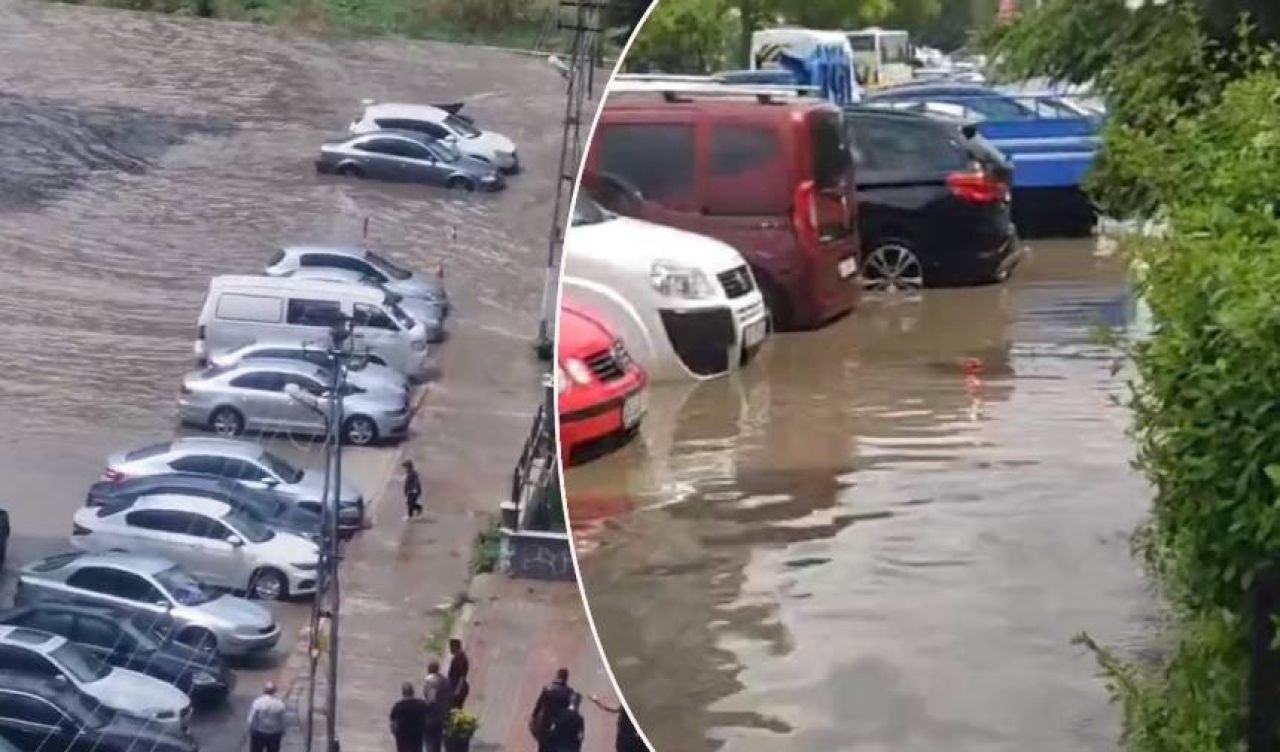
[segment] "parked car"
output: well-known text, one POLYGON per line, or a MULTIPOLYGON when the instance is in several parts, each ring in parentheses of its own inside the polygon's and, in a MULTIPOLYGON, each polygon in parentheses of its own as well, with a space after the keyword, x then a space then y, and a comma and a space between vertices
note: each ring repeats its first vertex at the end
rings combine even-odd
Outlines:
POLYGON ((624 343, 598 318, 570 300, 562 299, 557 330, 557 352, 556 385, 558 393, 559 437, 561 452, 571 462, 581 450, 603 442, 624 440, 638 430, 646 409, 646 373, 631 358, 624 343))
POLYGON ((320 549, 314 541, 288 533, 277 533, 248 515, 216 500, 186 496, 151 496, 139 498, 132 505, 83 508, 75 512, 71 543, 77 549, 92 553, 121 552, 160 557, 176 563, 205 585, 248 594, 261 600, 276 600, 315 592, 320 549))
MULTIPOLYGON (((297 467, 254 442, 187 436, 114 454, 109 458, 102 479, 116 484, 130 478, 172 473, 188 473, 233 479, 250 487, 268 489, 282 493, 294 499, 303 508, 320 513, 324 502, 324 472, 297 467)), ((339 496, 339 525, 344 531, 363 527, 365 500, 359 488, 348 480, 343 480, 339 496)))
POLYGON ((586 305, 616 333, 652 380, 708 379, 726 374, 755 355, 765 343, 769 324, 767 308, 747 263, 735 249, 715 239, 614 214, 598 206, 584 191, 578 194, 565 244, 562 283, 566 294, 586 305))
POLYGON ((959 116, 976 124, 979 132, 1010 160, 1015 170, 1014 209, 1023 228, 1062 230, 1070 234, 1088 234, 1097 219, 1092 205, 1079 186, 1091 168, 1101 144, 1102 116, 1089 108, 1077 106, 1061 93, 1009 93, 984 85, 942 82, 899 86, 877 92, 864 101, 869 105, 937 112, 940 105, 960 109, 959 116))
POLYGON ((493 192, 507 187, 502 174, 489 163, 463 154, 449 142, 436 140, 414 132, 385 130, 350 137, 342 141, 323 144, 315 167, 321 174, 336 174, 349 177, 370 178, 393 182, 409 182, 430 184, 470 192, 478 190, 493 192))
MULTIPOLYGON (((426 326, 428 342, 438 342, 444 339, 444 322, 447 315, 446 306, 440 303, 414 298, 399 297, 396 302, 412 318, 426 326)), ((287 277, 293 279, 312 279, 347 284, 362 285, 386 289, 372 278, 357 272, 345 269, 317 268, 302 268, 289 273, 287 277)))
POLYGON ((858 269, 859 242, 854 179, 839 108, 818 98, 750 93, 754 90, 718 84, 682 85, 675 83, 620 85, 615 81, 598 121, 586 161, 583 184, 604 207, 617 213, 710 236, 734 246, 746 257, 778 329, 812 328, 854 309, 861 291, 858 269))
POLYGON ((212 279, 199 319, 194 350, 198 362, 206 362, 227 351, 250 343, 292 341, 315 347, 329 347, 333 326, 346 318, 352 322, 352 343, 357 352, 376 354, 384 362, 409 377, 423 373, 429 345, 426 326, 411 317, 399 306, 400 296, 377 288, 319 280, 294 279, 260 276, 224 275, 212 279))
POLYGON ((272 529, 319 540, 322 518, 315 510, 302 507, 285 494, 269 490, 251 488, 232 479, 192 474, 173 473, 139 477, 117 482, 99 480, 90 487, 86 501, 87 507, 108 507, 118 509, 130 506, 139 499, 160 496, 205 498, 225 503, 233 509, 248 514, 272 529))
MULTIPOLYGON (((288 360, 310 364, 319 368, 329 368, 331 364, 327 351, 321 348, 288 341, 279 343, 263 342, 248 344, 213 357, 208 365, 223 368, 232 368, 244 363, 266 360, 288 360)), ((372 363, 365 363, 348 369, 347 380, 357 387, 369 391, 388 391, 409 394, 412 388, 408 378, 400 372, 386 366, 372 363)))
POLYGON ((138 672, 176 687, 197 702, 205 704, 224 701, 236 684, 235 676, 217 654, 180 643, 153 620, 144 619, 114 608, 66 603, 47 602, 40 605, 15 608, 0 612, 0 624, 17 626, 58 635, 114 667, 138 672))
POLYGON ((61 636, 20 626, 0 625, 0 669, 18 671, 62 680, 111 709, 146 719, 157 727, 176 734, 186 733, 191 712, 190 698, 172 685, 135 671, 114 667, 61 636))
POLYGON ((362 247, 330 245, 291 245, 278 250, 264 271, 269 276, 287 276, 300 269, 319 269, 342 270, 358 273, 390 291, 406 298, 419 299, 442 306, 446 317, 451 309, 444 281, 443 265, 438 266, 434 275, 416 274, 382 255, 362 247))
POLYGON ((38 676, 16 671, 0 671, 0 736, 6 744, 0 744, 0 752, 112 752, 198 752, 198 744, 187 735, 172 733, 146 719, 113 711, 69 684, 47 676, 38 676))
MULTIPOLYGON (((293 435, 323 435, 327 429, 327 416, 289 391, 292 386, 326 405, 332 396, 330 371, 305 362, 266 359, 258 361, 246 361, 231 367, 212 367, 184 375, 178 404, 180 420, 185 424, 206 428, 222 436, 238 436, 246 431, 277 432, 293 435)), ((343 441, 363 447, 382 440, 400 439, 407 434, 409 419, 408 394, 402 391, 366 391, 348 381, 341 389, 343 417, 340 429, 343 441)))
POLYGON ((381 130, 400 130, 420 133, 430 138, 451 143, 468 156, 490 164, 507 173, 519 172, 520 167, 516 146, 509 138, 495 132, 482 130, 472 119, 460 113, 462 104, 438 105, 415 105, 366 101, 363 113, 349 126, 352 134, 366 134, 381 130))
POLYGON ((857 175, 859 213, 863 243, 862 275, 871 289, 890 290, 975 284, 1004 280, 1023 256, 1010 212, 1010 184, 1014 173, 1006 160, 971 128, 958 122, 914 113, 854 106, 845 111, 857 175))
POLYGON ((72 552, 50 556, 27 565, 20 571, 15 601, 16 606, 37 606, 48 601, 84 603, 114 607, 144 618, 171 621, 174 638, 185 644, 213 650, 225 656, 255 655, 271 650, 279 641, 280 629, 270 611, 258 604, 232 595, 219 593, 205 586, 171 561, 157 557, 117 553, 95 554, 72 552))

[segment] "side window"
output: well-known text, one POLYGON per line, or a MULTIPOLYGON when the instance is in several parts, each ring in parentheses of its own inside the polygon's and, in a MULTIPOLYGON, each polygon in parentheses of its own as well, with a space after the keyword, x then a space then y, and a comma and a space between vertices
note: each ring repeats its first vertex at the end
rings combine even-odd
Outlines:
POLYGON ((56 727, 64 720, 64 716, 57 708, 47 701, 33 695, 10 691, 0 691, 0 717, 8 719, 17 720, 49 727, 56 727))
POLYGON ((287 383, 292 383, 297 385, 302 389, 310 394, 317 396, 322 395, 325 390, 325 386, 319 382, 315 380, 305 376, 293 374, 287 377, 287 383))
POLYGON ((327 300, 290 299, 288 305, 287 322, 294 325, 328 327, 337 322, 341 316, 341 307, 337 301, 327 300))
POLYGON ((70 586, 112 596, 140 602, 153 603, 163 600, 163 595, 145 579, 131 573, 118 570, 96 567, 87 567, 78 571, 67 580, 70 586))
POLYGON ((364 304, 355 304, 353 312, 354 325, 358 326, 395 331, 399 331, 399 329, 386 313, 380 308, 364 304))
POLYGON ((8 645, 0 646, 0 665, 7 670, 17 671, 42 676, 54 676, 60 673, 50 661, 37 653, 26 649, 8 645))
POLYGON ((75 631, 75 641, 96 647, 111 650, 130 651, 135 648, 134 642, 130 636, 110 621, 98 617, 78 616, 76 620, 75 631))
POLYGON ((224 293, 218 299, 216 313, 217 319, 270 323, 280 323, 282 316, 282 302, 280 298, 224 293))
POLYGON ((194 537, 210 539, 225 539, 230 532, 218 521, 201 514, 174 511, 170 513, 175 531, 194 537))
POLYGON ((234 387, 264 392, 283 392, 285 381, 283 374, 268 372, 257 372, 243 375, 233 379, 230 385, 234 387))
POLYGON ((235 459, 226 459, 223 472, 224 476, 241 480, 254 481, 265 481, 268 477, 266 472, 255 464, 246 461, 235 459))
POLYGON ((692 210, 696 202, 696 169, 697 157, 694 127, 689 125, 665 124, 644 125, 618 124, 603 129, 600 139, 599 172, 618 177, 636 187, 646 198, 678 210, 692 210))
POLYGON ((114 570, 95 567, 85 567, 72 574, 68 580, 68 586, 75 588, 108 595, 118 595, 114 570))
POLYGON ((180 472, 207 475, 220 476, 224 474, 225 459, 214 456, 208 456, 190 455, 173 461, 168 465, 174 470, 180 472))
POLYGON ((752 126, 719 124, 713 128, 711 138, 711 162, 706 205, 711 213, 723 215, 760 215, 784 213, 791 205, 790 181, 782 143, 773 129, 752 126))
POLYGON ((181 532, 174 530, 166 512, 156 510, 133 511, 126 515, 125 521, 131 527, 160 532, 181 532))

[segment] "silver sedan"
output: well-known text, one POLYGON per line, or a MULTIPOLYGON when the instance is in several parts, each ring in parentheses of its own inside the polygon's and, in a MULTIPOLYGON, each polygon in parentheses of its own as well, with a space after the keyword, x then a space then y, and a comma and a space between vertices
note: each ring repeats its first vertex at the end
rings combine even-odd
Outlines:
MULTIPOLYGON (((207 428, 222 436, 236 436, 248 430, 296 435, 322 436, 326 430, 326 417, 321 410, 331 397, 329 372, 308 363, 284 360, 260 360, 223 368, 213 367, 184 376, 179 402, 179 416, 183 423, 207 428)), ((340 429, 343 440, 353 445, 365 445, 406 436, 409 420, 409 402, 406 392, 366 391, 348 382, 341 396, 344 416, 340 429)))
MULTIPOLYGON (((250 344, 212 356, 209 365, 228 368, 247 362, 267 360, 287 360, 310 364, 320 368, 329 368, 329 357, 323 349, 298 342, 283 342, 279 343, 259 342, 250 344)), ((366 391, 388 391, 409 393, 411 388, 408 378, 388 366, 365 362, 360 368, 349 371, 348 381, 355 386, 366 391)))
POLYGON ((463 154, 450 144, 410 131, 379 130, 369 134, 355 136, 340 142, 324 144, 316 164, 317 171, 353 177, 365 177, 387 181, 425 183, 468 191, 499 191, 506 187, 505 178, 490 164, 463 154))

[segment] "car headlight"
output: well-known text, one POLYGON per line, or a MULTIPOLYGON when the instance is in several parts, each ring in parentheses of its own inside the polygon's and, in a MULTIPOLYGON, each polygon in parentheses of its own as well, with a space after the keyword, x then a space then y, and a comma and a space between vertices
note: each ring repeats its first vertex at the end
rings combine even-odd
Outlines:
POLYGON ((655 290, 665 296, 693 300, 712 298, 716 293, 707 275, 699 269, 668 261, 657 261, 651 266, 650 281, 655 290))
POLYGON ((569 379, 563 368, 557 364, 555 370, 555 374, 554 379, 556 388, 558 394, 563 394, 569 390, 571 386, 569 379))
POLYGON ((481 182, 490 183, 496 182, 498 180, 498 176, 495 174, 488 174, 481 177, 481 182))
POLYGON ((192 679, 191 680, 193 685, 210 686, 218 683, 217 677, 205 671, 195 671, 192 675, 192 679))
POLYGON ((570 358, 563 361, 561 365, 564 371, 572 382, 578 385, 587 385, 591 383, 592 379, 592 374, 588 366, 581 360, 574 358, 570 358))

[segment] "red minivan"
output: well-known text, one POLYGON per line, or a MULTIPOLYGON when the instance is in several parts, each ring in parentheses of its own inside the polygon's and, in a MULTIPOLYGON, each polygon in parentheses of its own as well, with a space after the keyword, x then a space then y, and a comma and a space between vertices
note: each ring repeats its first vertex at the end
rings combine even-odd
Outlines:
POLYGON ((593 135, 584 172, 583 186, 603 205, 615 212, 713 237, 733 245, 750 264, 770 308, 776 329, 815 328, 851 310, 859 300, 861 288, 855 182, 842 113, 836 106, 817 98, 714 85, 664 89, 653 81, 629 90, 625 77, 613 83, 593 135))
POLYGON ((599 318, 573 302, 562 300, 557 333, 557 359, 556 382, 558 396, 559 436, 561 456, 566 466, 582 455, 583 451, 621 442, 638 429, 645 413, 647 376, 643 370, 628 354, 624 344, 599 318))

